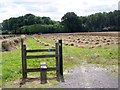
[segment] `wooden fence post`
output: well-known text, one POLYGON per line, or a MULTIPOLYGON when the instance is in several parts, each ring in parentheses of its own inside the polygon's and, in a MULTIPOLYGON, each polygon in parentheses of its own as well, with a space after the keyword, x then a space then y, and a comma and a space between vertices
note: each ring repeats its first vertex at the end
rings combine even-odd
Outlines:
POLYGON ((24 71, 25 73, 24 66, 24 56, 23 43, 23 39, 21 39, 21 51, 22 63, 22 79, 26 78, 25 77, 24 71))
POLYGON ((41 74, 40 72, 41 75, 41 84, 43 84, 47 83, 47 67, 45 62, 41 62, 40 65, 41 74))
POLYGON ((57 41, 59 42, 59 65, 60 75, 60 79, 63 83, 64 82, 63 71, 63 63, 62 50, 62 40, 57 41))
POLYGON ((26 79, 27 77, 27 69, 26 56, 26 45, 23 45, 23 40, 22 42, 22 73, 23 79, 26 79))
POLYGON ((21 39, 21 52, 23 49, 23 39, 21 39))
POLYGON ((59 79, 60 76, 60 74, 59 70, 60 72, 59 67, 59 52, 58 54, 59 43, 57 43, 55 44, 56 50, 56 76, 57 76, 56 80, 59 81, 60 81, 60 77, 59 79))

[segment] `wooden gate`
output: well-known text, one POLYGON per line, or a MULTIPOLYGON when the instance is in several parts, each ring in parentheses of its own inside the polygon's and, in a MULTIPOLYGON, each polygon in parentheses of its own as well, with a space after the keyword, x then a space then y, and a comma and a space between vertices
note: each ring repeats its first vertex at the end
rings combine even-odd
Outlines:
MULTIPOLYGON (((55 44, 55 48, 53 49, 54 48, 50 49, 43 49, 29 50, 26 49, 26 45, 24 43, 23 45, 23 40, 21 40, 21 45, 22 59, 22 80, 28 79, 27 78, 27 73, 30 72, 41 72, 42 73, 43 68, 40 67, 36 68, 27 68, 27 59, 38 58, 55 58, 56 59, 55 63, 56 61, 56 66, 54 67, 48 67, 44 70, 47 71, 51 71, 55 70, 56 72, 57 81, 58 81, 64 82, 63 71, 63 64, 62 49, 62 40, 57 40, 59 41, 55 44), (41 55, 28 55, 26 54, 30 52, 32 53, 39 52, 55 52, 55 54, 51 54, 41 55)), ((42 80, 42 77, 41 78, 42 80)))

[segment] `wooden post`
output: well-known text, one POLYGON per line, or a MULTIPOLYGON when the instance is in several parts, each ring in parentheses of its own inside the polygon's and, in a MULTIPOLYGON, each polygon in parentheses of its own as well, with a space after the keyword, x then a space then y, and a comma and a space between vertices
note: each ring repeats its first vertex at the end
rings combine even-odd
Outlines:
POLYGON ((24 56, 23 43, 23 39, 21 39, 21 51, 22 63, 22 78, 23 80, 25 76, 24 71, 25 73, 24 66, 24 56))
POLYGON ((60 79, 63 83, 64 82, 63 73, 63 63, 62 50, 62 40, 57 41, 59 42, 59 65, 60 75, 60 79))
POLYGON ((23 39, 21 39, 21 53, 23 49, 23 39))
POLYGON ((43 84, 47 83, 47 67, 45 62, 41 62, 40 65, 41 74, 40 72, 41 76, 40 74, 41 77, 41 84, 43 84))
MULTIPOLYGON (((26 56, 26 45, 22 45, 22 73, 23 79, 26 79, 27 77, 27 69, 26 56)), ((23 42, 22 41, 22 43, 23 43, 23 42)))
POLYGON ((60 79, 59 76, 60 78, 60 74, 59 70, 60 72, 59 67, 59 55, 58 51, 59 43, 57 43, 55 44, 56 50, 56 76, 57 76, 56 80, 59 81, 60 81, 60 79))

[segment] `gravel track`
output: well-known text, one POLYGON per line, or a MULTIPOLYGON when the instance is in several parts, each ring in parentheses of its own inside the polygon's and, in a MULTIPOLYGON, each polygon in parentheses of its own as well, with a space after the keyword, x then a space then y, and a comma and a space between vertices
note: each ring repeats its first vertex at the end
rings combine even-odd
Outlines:
POLYGON ((118 88, 118 75, 114 73, 112 73, 106 69, 104 68, 98 67, 94 65, 83 65, 81 66, 77 66, 68 72, 67 71, 68 76, 69 77, 65 78, 65 82, 63 83, 61 83, 54 87, 57 88, 118 88))

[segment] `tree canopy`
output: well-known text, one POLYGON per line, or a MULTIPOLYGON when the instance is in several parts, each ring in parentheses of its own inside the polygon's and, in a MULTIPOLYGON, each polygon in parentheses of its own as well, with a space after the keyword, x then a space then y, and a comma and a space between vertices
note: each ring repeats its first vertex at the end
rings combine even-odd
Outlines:
POLYGON ((61 18, 61 22, 52 20, 50 19, 52 18, 43 16, 45 17, 36 16, 32 14, 27 14, 23 16, 17 17, 12 17, 3 21, 2 24, 2 33, 9 33, 19 34, 24 33, 28 34, 37 33, 51 33, 64 32, 68 33, 66 32, 89 32, 94 31, 92 32, 101 31, 119 31, 120 29, 120 10, 114 10, 116 11, 106 13, 106 12, 101 13, 97 13, 87 16, 78 16, 73 12, 68 12, 61 18))
POLYGON ((66 32, 77 32, 81 30, 81 22, 78 16, 73 12, 67 12, 61 19, 61 23, 64 25, 66 32))

